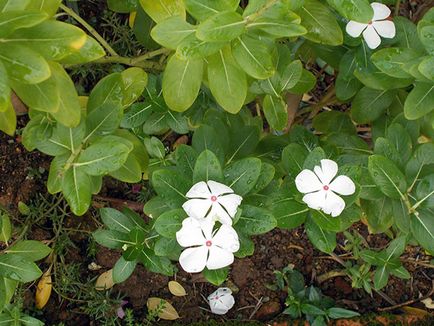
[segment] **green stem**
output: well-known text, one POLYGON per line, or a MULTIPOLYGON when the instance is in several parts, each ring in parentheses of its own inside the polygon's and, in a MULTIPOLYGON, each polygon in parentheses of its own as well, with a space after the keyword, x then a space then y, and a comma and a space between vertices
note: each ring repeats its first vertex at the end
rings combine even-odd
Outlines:
POLYGON ((116 56, 109 56, 105 57, 92 61, 92 63, 106 64, 113 63, 118 63, 130 66, 139 67, 145 69, 163 70, 163 66, 157 62, 151 61, 146 61, 142 57, 146 56, 145 55, 135 58, 121 57, 123 56, 114 55, 116 56))
POLYGON ((400 6, 401 0, 396 0, 394 15, 397 16, 399 15, 400 6))
POLYGON ((68 7, 62 4, 61 3, 60 7, 63 11, 67 13, 69 16, 73 18, 85 28, 86 28, 93 37, 98 40, 99 43, 113 56, 119 56, 116 52, 105 40, 96 30, 83 19, 74 11, 68 7))

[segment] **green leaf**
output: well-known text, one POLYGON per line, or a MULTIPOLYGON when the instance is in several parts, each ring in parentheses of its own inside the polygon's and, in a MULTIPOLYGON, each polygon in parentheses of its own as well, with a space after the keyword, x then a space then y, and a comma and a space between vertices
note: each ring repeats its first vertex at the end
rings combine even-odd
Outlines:
POLYGON ((39 241, 31 240, 23 240, 8 248, 4 253, 10 254, 19 255, 30 261, 36 261, 41 259, 47 256, 51 252, 51 248, 39 241))
POLYGON ((154 40, 161 45, 167 48, 175 50, 187 36, 195 33, 196 29, 194 26, 185 21, 185 19, 180 16, 173 16, 158 23, 151 31, 151 35, 154 40))
POLYGON ((168 239, 170 238, 163 237, 159 237, 155 243, 154 247, 154 251, 157 256, 167 257, 168 258, 172 260, 178 260, 182 250, 182 248, 177 242, 176 238, 168 239))
POLYGON ((404 175, 392 161, 385 157, 380 155, 373 155, 369 157, 368 164, 368 169, 371 176, 374 182, 385 195, 391 198, 400 199, 405 192, 407 188, 407 184, 404 175))
POLYGON ((333 252, 336 246, 336 233, 330 231, 326 231, 322 229, 314 222, 312 218, 307 218, 305 225, 306 231, 309 239, 315 247, 321 251, 329 254, 333 252))
POLYGON ((6 70, 0 59, 0 112, 5 112, 10 104, 11 98, 11 90, 9 86, 9 79, 6 70))
POLYGON ((261 163, 260 159, 256 158, 246 158, 235 162, 231 164, 224 169, 225 184, 232 188, 236 194, 243 196, 250 192, 254 187, 259 177, 261 170, 261 163))
POLYGON ((183 0, 160 0, 156 1, 140 0, 140 3, 145 12, 156 22, 158 23, 170 17, 175 16, 180 16, 185 19, 186 15, 183 0))
POLYGON ((141 126, 149 117, 152 113, 153 108, 151 103, 145 102, 141 102, 139 103, 134 103, 125 113, 121 122, 120 126, 123 128, 133 128, 141 126))
POLYGON ((10 78, 15 79, 16 81, 28 84, 37 84, 49 78, 51 73, 47 62, 40 54, 25 46, 11 43, 3 43, 0 49, 0 59, 4 65, 10 78))
POLYGON ((262 162, 260 175, 256 183, 254 188, 254 192, 257 193, 261 191, 267 187, 271 182, 273 179, 275 175, 276 170, 274 166, 271 164, 264 162, 262 162))
POLYGON ((173 265, 167 257, 160 257, 155 255, 150 249, 144 248, 142 251, 139 259, 149 271, 169 276, 173 276, 173 265))
POLYGON ((408 48, 387 48, 378 51, 373 54, 371 58, 372 61, 378 69, 379 69, 390 76, 397 78, 410 78, 413 76, 406 72, 403 68, 404 65, 420 56, 420 53, 412 49, 408 48))
POLYGON ((56 156, 52 161, 50 166, 48 179, 47 184, 47 188, 50 194, 54 194, 59 192, 62 190, 63 170, 70 155, 71 154, 67 154, 60 156, 56 156))
POLYGON ((103 47, 94 39, 91 37, 87 36, 84 44, 79 50, 72 53, 66 56, 59 61, 63 64, 79 64, 91 62, 98 59, 103 57, 105 55, 105 51, 103 47))
POLYGON ((286 172, 293 176, 297 175, 297 174, 303 170, 303 165, 306 158, 308 154, 308 150, 304 147, 299 144, 295 143, 291 143, 283 149, 282 154, 282 163, 284 168, 286 172))
MULTIPOLYGON (((260 131, 258 127, 254 126, 246 126, 243 124, 239 125, 231 125, 229 130, 230 144, 229 142, 226 155, 227 159, 227 164, 233 161, 233 159, 241 158, 249 155, 253 152, 257 145, 259 141, 260 137, 260 131)), ((217 137, 217 141, 222 142, 221 136, 217 137)), ((220 131, 220 134, 224 131, 220 131)))
POLYGON ((277 222, 272 213, 265 209, 254 206, 248 205, 242 205, 242 211, 241 216, 236 224, 236 228, 241 231, 245 234, 250 235, 256 235, 263 234, 272 230, 277 226, 277 222))
POLYGON ((0 255, 0 276, 25 283, 38 279, 42 274, 42 273, 36 264, 19 255, 9 254, 11 255, 0 255))
POLYGON ((53 20, 49 20, 30 28, 17 30, 6 38, 6 41, 18 45, 25 45, 43 55, 46 59, 53 60, 58 60, 63 58, 70 54, 80 50, 80 48, 84 46, 87 38, 85 33, 79 28, 73 25, 53 20))
POLYGON ((124 107, 128 107, 138 99, 142 94, 146 86, 148 81, 148 77, 146 72, 142 69, 137 67, 131 67, 121 72, 121 74, 123 85, 123 93, 122 104, 124 107))
POLYGON ((110 230, 98 230, 92 233, 93 237, 97 243, 105 247, 112 249, 118 249, 122 248, 123 245, 129 242, 129 238, 127 233, 123 233, 118 231, 110 230))
POLYGON ((217 53, 207 58, 208 62, 207 69, 210 90, 219 105, 223 107, 226 111, 234 114, 239 112, 244 104, 247 94, 247 81, 245 72, 239 68, 232 55, 229 47, 226 47, 217 53))
POLYGON ((424 51, 424 47, 419 37, 415 37, 418 32, 416 26, 412 21, 407 18, 403 16, 395 16, 393 19, 396 29, 396 34, 394 39, 396 42, 395 46, 410 48, 419 51, 424 51))
POLYGON ((305 0, 304 4, 298 12, 298 13, 302 20, 301 25, 307 29, 308 33, 304 35, 305 38, 313 42, 335 46, 343 44, 343 34, 340 27, 331 11, 323 4, 316 0, 305 0))
POLYGON ((377 269, 374 275, 374 288, 377 290, 379 290, 386 286, 388 281, 389 276, 389 272, 385 265, 381 267, 377 268, 377 269))
POLYGON ((123 233, 127 233, 131 231, 135 226, 135 225, 129 218, 119 211, 115 209, 111 208, 101 208, 100 211, 101 218, 104 224, 111 230, 118 231, 123 233))
POLYGON ((81 167, 87 174, 95 176, 102 175, 119 169, 125 162, 129 154, 133 148, 132 144, 128 141, 116 136, 108 135, 95 142, 81 153, 77 161, 73 165, 77 167, 81 167))
POLYGON ((191 185, 189 180, 184 177, 174 170, 161 169, 156 171, 152 175, 151 182, 153 186, 156 193, 166 200, 171 200, 181 205, 186 199, 185 195, 189 189, 191 185))
POLYGON ((360 315, 359 313, 346 309, 335 307, 334 307, 327 310, 327 314, 330 318, 335 319, 352 318, 360 315))
MULTIPOLYGON (((124 82, 121 73, 113 73, 101 79, 92 90, 89 96, 87 107, 89 113, 96 111, 102 107, 107 106, 107 104, 116 104, 121 105, 123 98, 123 94, 124 82)), ((103 114, 101 119, 100 117, 100 122, 104 122, 106 120, 102 119, 107 117, 103 114)))
POLYGON ((327 0, 328 4, 334 9, 341 15, 345 18, 349 20, 353 20, 362 23, 366 23, 370 22, 373 18, 374 14, 372 7, 370 5, 369 1, 365 0, 327 0))
POLYGON ((184 0, 184 3, 187 10, 196 20, 202 21, 220 12, 227 11, 235 11, 239 4, 239 0, 222 0, 218 1, 212 0, 184 0))
POLYGON ((272 76, 275 72, 275 59, 277 52, 275 45, 275 43, 268 39, 262 37, 261 39, 253 35, 245 34, 233 40, 232 47, 232 53, 239 66, 250 76, 257 79, 266 79, 272 76))
POLYGON ((298 202, 292 198, 285 198, 276 201, 269 207, 277 221, 277 227, 284 229, 290 230, 295 228, 299 226, 305 222, 309 209, 305 205, 298 202))
POLYGON ((167 238, 175 238, 176 232, 180 230, 182 226, 182 222, 187 216, 183 209, 175 209, 166 212, 160 215, 156 220, 154 226, 155 230, 161 235, 167 238))
POLYGON ((28 6, 27 5, 27 9, 33 9, 42 11, 46 13, 51 17, 56 13, 62 1, 63 0, 32 0, 28 6))
POLYGON ((200 181, 207 181, 211 180, 219 182, 223 181, 223 174, 222 169, 220 163, 218 159, 213 152, 208 150, 204 150, 198 157, 194 168, 193 177, 193 183, 196 183, 200 181))
POLYGON ((226 268, 222 268, 215 270, 210 270, 206 268, 202 271, 202 273, 206 280, 212 284, 216 286, 219 286, 225 282, 228 276, 229 272, 229 267, 224 267, 226 268))
POLYGON ((184 60, 179 59, 176 55, 173 55, 168 62, 164 73, 162 86, 164 99, 167 104, 172 110, 180 112, 187 110, 193 103, 198 95, 202 80, 203 66, 203 60, 196 60, 192 59, 184 60))
POLYGON ((245 30, 246 21, 244 21, 241 15, 235 12, 231 11, 226 11, 224 12, 218 13, 210 17, 198 25, 196 33, 197 38, 203 41, 210 42, 227 42, 232 40, 242 34, 245 30))
POLYGON ((404 268, 406 267, 400 266, 399 268, 393 269, 390 270, 390 274, 400 278, 403 279, 409 279, 411 278, 411 274, 404 268))
POLYGON ((315 116, 313 122, 313 126, 317 131, 325 133, 330 133, 337 132, 349 134, 356 134, 356 129, 348 114, 338 111, 325 111, 315 116))
POLYGON ((137 10, 138 1, 136 0, 107 0, 107 4, 110 10, 120 13, 128 13, 133 12, 137 10))
POLYGON ((290 63, 290 64, 286 66, 281 74, 279 82, 280 88, 280 92, 282 92, 286 90, 289 90, 296 86, 299 81, 301 80, 303 72, 303 68, 302 64, 300 60, 295 60, 290 63))
POLYGON ((301 305, 301 309, 303 313, 307 315, 311 315, 315 316, 318 315, 323 315, 327 314, 321 309, 313 305, 305 303, 304 303, 302 304, 301 305))
POLYGON ((379 233, 387 231, 393 224, 394 220, 394 215, 392 205, 392 200, 389 198, 384 196, 377 199, 368 201, 361 201, 361 206, 365 214, 368 223, 369 229, 372 233, 379 233))
POLYGON ((411 222, 411 230, 414 237, 423 248, 427 250, 430 254, 434 254, 434 219, 432 218, 433 214, 432 210, 421 210, 417 213, 412 215, 410 220, 411 222))
POLYGON ((271 95, 266 95, 263 101, 263 108, 264 114, 268 122, 273 129, 278 130, 283 130, 287 126, 288 118, 288 113, 287 109, 286 104, 281 98, 277 98, 271 95))
POLYGON ((434 208, 434 174, 431 174, 421 179, 417 186, 416 191, 416 199, 417 197, 419 203, 419 207, 428 208, 434 208))
POLYGON ((421 62, 418 67, 419 72, 423 74, 424 76, 432 81, 434 81, 434 56, 430 56, 421 61, 421 62))
POLYGON ((2 280, 0 280, 0 308, 1 312, 3 310, 5 305, 9 304, 14 294, 17 287, 18 283, 17 281, 6 278, 2 278, 2 280))
POLYGON ((182 174, 186 176, 188 178, 192 178, 194 170, 195 163, 197 159, 198 154, 197 153, 192 147, 182 144, 176 149, 175 154, 175 156, 177 164, 178 169, 180 169, 182 174))
POLYGON ((113 281, 116 283, 121 283, 128 279, 136 268, 137 262, 135 261, 128 261, 126 260, 122 257, 120 257, 115 264, 113 268, 113 281))
POLYGON ((323 230, 335 232, 339 232, 341 228, 340 227, 340 221, 339 219, 326 214, 321 211, 316 210, 312 210, 311 213, 311 217, 317 226, 323 230))
POLYGON ((358 93, 355 97, 352 103, 351 115, 354 120, 359 123, 366 123, 371 122, 375 120, 380 117, 383 113, 391 104, 395 96, 395 92, 391 91, 381 90, 372 89, 367 87, 363 87, 358 93))
POLYGON ((302 74, 300 79, 295 86, 287 90, 290 92, 295 94, 299 94, 301 95, 308 92, 313 89, 316 84, 316 78, 312 73, 305 69, 303 69, 302 74))
POLYGON ((9 215, 2 211, 0 211, 0 241, 6 243, 8 242, 11 236, 12 229, 10 220, 9 215))
POLYGON ((412 179, 430 174, 433 170, 434 166, 434 143, 426 143, 417 147, 412 156, 407 164, 406 169, 406 173, 407 177, 412 179))
POLYGON ((125 161, 120 168, 116 170, 109 173, 109 175, 123 182, 132 183, 136 183, 142 181, 142 168, 140 163, 137 157, 131 153, 130 153, 125 161))
POLYGON ((13 11, 22 10, 26 9, 29 4, 31 0, 0 0, 0 11, 3 12, 13 11))
POLYGON ((16 116, 15 111, 10 101, 7 105, 6 110, 2 112, 1 110, 0 113, 0 131, 2 131, 11 136, 13 136, 16 128, 17 119, 16 116))
POLYGON ((14 31, 21 28, 28 28, 36 25, 47 19, 49 16, 39 11, 28 10, 24 11, 20 11, 0 12, 0 37, 6 37, 14 31))
POLYGON ((405 102, 404 107, 404 113, 406 118, 410 120, 414 120, 422 117, 426 115, 434 110, 434 85, 431 83, 420 82, 416 82, 415 86, 408 96, 405 102))
POLYGON ((222 143, 218 134, 215 129, 207 125, 201 125, 194 133, 192 139, 192 146, 197 152, 201 152, 205 150, 209 150, 213 152, 219 159, 221 164, 223 164, 225 155, 222 143))
POLYGON ((65 172, 62 182, 62 191, 64 196, 71 208, 71 210, 75 215, 80 216, 84 214, 88 209, 90 205, 91 197, 91 190, 92 186, 90 177, 85 173, 83 168, 73 166, 65 172))

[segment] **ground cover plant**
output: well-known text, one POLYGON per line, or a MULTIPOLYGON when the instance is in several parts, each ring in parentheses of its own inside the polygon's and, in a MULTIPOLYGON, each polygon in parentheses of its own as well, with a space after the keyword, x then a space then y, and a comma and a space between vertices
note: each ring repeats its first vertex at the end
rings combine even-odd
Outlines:
POLYGON ((31 0, 0 0, 0 130, 4 132, 1 138, 0 219, 0 322, 13 325, 150 324, 176 320, 181 323, 233 320, 238 322, 301 319, 312 325, 325 325, 335 319, 356 318, 368 312, 395 311, 429 318, 434 292, 432 256, 434 252, 434 56, 433 49, 434 11, 432 1, 241 0, 106 0, 91 1, 31 0))

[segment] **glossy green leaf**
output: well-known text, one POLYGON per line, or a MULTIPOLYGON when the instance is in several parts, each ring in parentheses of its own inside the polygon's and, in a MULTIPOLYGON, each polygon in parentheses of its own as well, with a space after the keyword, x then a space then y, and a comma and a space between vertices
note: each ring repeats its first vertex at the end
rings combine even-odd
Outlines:
POLYGON ((159 237, 156 241, 154 247, 154 251, 157 256, 167 257, 168 258, 172 260, 178 260, 182 250, 182 248, 177 242, 176 238, 171 238, 171 239, 164 237, 159 237))
POLYGON ((321 251, 329 254, 333 252, 336 246, 336 233, 329 231, 324 230, 320 227, 310 218, 308 218, 305 224, 306 231, 309 239, 315 247, 321 251))
POLYGON ((379 90, 363 87, 358 93, 355 97, 352 103, 351 113, 352 119, 359 123, 366 123, 371 122, 375 120, 380 117, 385 110, 390 106, 394 98, 395 94, 393 91, 379 90))
POLYGON ((17 120, 14 108, 13 108, 11 103, 9 102, 7 106, 5 111, 0 111, 0 131, 2 131, 11 136, 13 136, 14 133, 16 128, 17 120))
POLYGON ((6 37, 14 31, 21 28, 28 28, 36 25, 47 19, 49 16, 39 11, 28 10, 24 11, 20 11, 0 12, 0 37, 6 37))
POLYGON ((129 218, 119 211, 115 209, 111 208, 101 208, 99 211, 101 216, 102 222, 111 230, 112 230, 124 233, 128 233, 136 226, 129 218))
POLYGON ((105 51, 103 47, 92 37, 87 36, 84 44, 79 50, 72 53, 66 56, 60 60, 61 63, 66 64, 78 64, 91 62, 98 59, 103 57, 105 55, 105 51))
POLYGON ((244 104, 247 94, 247 81, 245 72, 239 68, 233 57, 229 47, 226 47, 215 54, 207 58, 208 62, 207 69, 210 90, 219 105, 223 107, 227 112, 234 113, 238 113, 244 104))
POLYGON ((432 173, 434 166, 434 143, 426 143, 417 147, 412 156, 407 164, 406 169, 406 175, 410 178, 413 183, 413 178, 419 178, 432 173))
POLYGON ((56 13, 59 7, 62 2, 62 0, 31 0, 30 4, 26 7, 29 9, 39 10, 46 13, 51 17, 56 13))
POLYGON ((197 158, 196 163, 194 167, 193 178, 193 183, 196 183, 200 181, 206 181, 212 180, 218 182, 222 182, 223 176, 222 168, 218 159, 213 152, 208 150, 204 150, 197 158))
POLYGON ((272 213, 265 209, 254 206, 248 205, 243 205, 241 215, 237 223, 237 229, 248 235, 256 235, 263 234, 273 229, 277 226, 277 222, 272 213))
POLYGON ((0 212, 0 241, 4 243, 7 243, 9 240, 11 236, 12 230, 12 228, 10 220, 9 215, 4 212, 0 212))
POLYGON ((170 261, 167 257, 160 257, 155 255, 150 249, 144 248, 141 253, 139 259, 149 271, 169 276, 173 276, 173 266, 170 261))
POLYGON ((404 175, 392 161, 385 157, 380 155, 373 155, 369 157, 368 165, 368 169, 371 176, 374 182, 385 195, 391 198, 400 199, 407 189, 407 184, 404 175))
POLYGON ((58 60, 63 58, 70 54, 80 50, 84 45, 87 38, 85 33, 79 28, 70 24, 52 20, 48 20, 31 28, 17 30, 6 38, 6 42, 18 45, 25 45, 43 55, 46 59, 53 60, 58 60))
POLYGON ((121 75, 123 83, 123 91, 122 104, 124 107, 128 107, 138 99, 142 94, 146 86, 148 81, 148 77, 146 72, 142 69, 137 67, 132 67, 122 71, 121 75))
POLYGON ((293 176, 295 176, 303 170, 303 165, 306 158, 308 154, 308 150, 304 147, 299 144, 295 143, 291 143, 284 148, 282 152, 282 163, 284 168, 286 172, 293 176))
POLYGON ((327 0, 328 4, 346 19, 351 20, 362 23, 367 23, 373 19, 374 13, 372 8, 368 0, 327 0))
POLYGON ((336 111, 325 111, 315 116, 313 122, 313 126, 317 131, 325 133, 342 132, 340 133, 354 134, 356 133, 356 129, 348 114, 342 112, 336 111))
POLYGON ((136 0, 107 0, 107 4, 110 10, 120 13, 129 13, 134 11, 137 9, 138 1, 136 0))
POLYGON ((130 153, 127 158, 125 162, 123 163, 119 169, 110 172, 109 175, 123 182, 132 183, 136 183, 142 181, 142 175, 143 169, 138 158, 130 153))
POLYGON ((80 216, 84 214, 88 209, 90 205, 91 197, 91 190, 92 186, 90 177, 85 173, 82 167, 73 166, 65 172, 62 181, 62 191, 64 196, 71 208, 71 210, 75 215, 80 216))
POLYGON ((180 16, 173 16, 159 23, 152 29, 151 34, 152 38, 158 43, 163 46, 170 49, 176 49, 181 42, 188 36, 195 33, 196 29, 194 26, 185 21, 185 19, 180 16))
POLYGON ((30 261, 37 261, 45 257, 51 252, 51 248, 39 241, 33 240, 23 240, 8 248, 4 253, 10 254, 19 255, 30 261))
POLYGON ((210 270, 206 268, 202 271, 202 273, 206 280, 212 284, 216 286, 219 286, 225 282, 228 276, 229 272, 229 267, 224 267, 226 268, 222 268, 215 270, 210 270))
POLYGON ((42 273, 35 263, 34 263, 19 255, 9 254, 11 255, 0 255, 0 276, 25 283, 35 280, 40 277, 42 273))
POLYGON ((424 76, 432 81, 434 81, 434 56, 430 56, 426 58, 419 64, 418 69, 424 76))
POLYGON ((0 0, 0 11, 3 12, 14 11, 18 10, 22 10, 26 9, 29 4, 31 0, 0 0))
POLYGON ((273 214, 277 221, 277 227, 289 230, 293 229, 299 226, 306 221, 307 213, 309 210, 306 205, 298 202, 293 198, 285 198, 280 200, 273 202, 270 208, 273 214))
POLYGON ((253 189, 259 177, 261 170, 261 163, 260 159, 256 158, 246 158, 241 160, 236 161, 228 166, 224 169, 225 184, 232 188, 236 194, 243 196, 245 195, 253 189))
POLYGON ((343 33, 332 12, 323 4, 316 0, 305 0, 303 5, 297 12, 302 20, 301 25, 307 29, 308 33, 304 35, 305 38, 313 42, 335 46, 343 44, 343 33))
POLYGON ((263 108, 264 114, 268 122, 273 129, 278 130, 283 130, 287 126, 288 118, 288 113, 286 103, 280 98, 273 97, 272 95, 266 95, 263 101, 263 108))
POLYGON ((40 54, 25 46, 11 43, 3 43, 0 49, 0 59, 4 65, 9 76, 19 82, 30 84, 37 84, 49 78, 51 73, 48 63, 40 54))
POLYGON ((127 233, 111 230, 105 230, 101 229, 92 233, 92 235, 96 242, 101 245, 110 249, 118 249, 122 248, 123 245, 129 242, 129 238, 127 233))
POLYGON ((239 0, 222 0, 218 1, 212 0, 184 0, 185 5, 188 12, 196 19, 200 21, 206 20, 208 18, 220 12, 227 11, 235 11, 239 4, 239 0))
POLYGON ((274 42, 271 41, 264 38, 260 39, 254 35, 245 34, 235 39, 232 44, 232 53, 239 66, 249 75, 257 79, 265 79, 271 77, 275 72, 275 62, 276 50, 274 42))
POLYGON ((227 42, 232 40, 242 34, 245 30, 246 21, 244 21, 241 15, 235 12, 227 11, 218 13, 210 17, 197 26, 196 37, 203 41, 210 42, 227 42))
POLYGON ((6 70, 0 59, 0 112, 2 112, 6 111, 8 107, 11 100, 11 90, 9 84, 9 79, 6 70))
POLYGON ((170 17, 175 16, 180 16, 185 19, 186 15, 183 0, 162 0, 154 1, 144 0, 140 0, 140 3, 145 12, 156 22, 158 23, 170 17))
POLYGON ((115 264, 113 268, 113 281, 116 283, 121 283, 128 279, 136 268, 137 262, 135 261, 128 261, 126 260, 122 257, 120 257, 115 264))
POLYGON ((176 210, 171 210, 164 213, 159 216, 156 220, 154 226, 155 230, 161 235, 167 238, 175 238, 176 232, 180 230, 182 226, 182 222, 187 216, 183 209, 174 209, 176 210))
POLYGON ((408 96, 405 102, 404 107, 404 113, 406 118, 410 120, 414 120, 420 118, 434 110, 434 85, 431 83, 420 82, 416 82, 415 86, 408 96))
POLYGON ((151 181, 155 191, 164 199, 174 201, 180 205, 186 200, 185 195, 190 188, 191 185, 190 182, 177 172, 174 170, 161 169, 154 172, 152 175, 151 181))
POLYGON ((202 80, 203 66, 203 60, 195 60, 191 59, 187 60, 181 60, 175 55, 173 55, 168 62, 164 73, 162 86, 164 99, 167 104, 172 110, 180 112, 187 110, 193 103, 198 95, 202 80))
POLYGON ((434 221, 432 217, 432 210, 421 210, 419 213, 411 215, 411 230, 414 237, 419 243, 422 247, 426 249, 430 254, 434 254, 434 221))
POLYGON ((408 48, 397 48, 388 48, 380 50, 374 53, 371 58, 372 62, 376 65, 378 69, 391 76, 397 78, 411 78, 412 76, 404 70, 403 71, 403 66, 408 62, 420 56, 420 53, 412 49, 408 48))

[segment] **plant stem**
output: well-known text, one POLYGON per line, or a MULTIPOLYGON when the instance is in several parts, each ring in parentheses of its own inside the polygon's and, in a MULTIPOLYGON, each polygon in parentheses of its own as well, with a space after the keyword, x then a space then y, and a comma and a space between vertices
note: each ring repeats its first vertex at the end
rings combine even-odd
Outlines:
POLYGON ((395 16, 398 16, 399 14, 400 7, 401 1, 402 0, 396 0, 395 8, 394 13, 395 16))
POLYGON ((142 57, 146 56, 145 55, 135 58, 121 57, 123 56, 114 55, 116 56, 109 56, 105 57, 92 61, 92 63, 108 64, 109 63, 118 63, 130 66, 139 67, 145 69, 149 69, 162 70, 163 66, 160 64, 156 62, 152 61, 146 61, 142 57), (142 58, 139 60, 137 59, 142 58))
POLYGON ((69 15, 69 16, 73 18, 79 23, 86 29, 87 29, 92 36, 96 39, 97 39, 100 44, 113 56, 119 56, 116 52, 105 40, 97 31, 82 18, 73 10, 66 6, 62 4, 61 3, 60 8, 65 12, 69 15))

